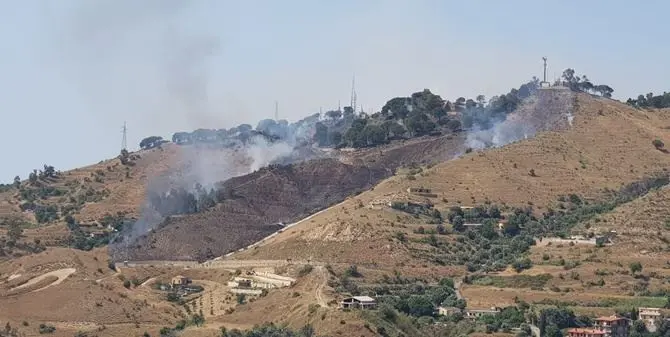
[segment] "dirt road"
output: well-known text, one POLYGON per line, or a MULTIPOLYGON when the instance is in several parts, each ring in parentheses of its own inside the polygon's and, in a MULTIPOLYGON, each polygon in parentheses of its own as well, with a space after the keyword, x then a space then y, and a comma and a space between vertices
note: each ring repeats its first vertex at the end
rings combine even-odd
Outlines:
POLYGON ((50 276, 56 276, 57 280, 52 283, 41 288, 33 291, 34 292, 40 291, 45 289, 51 286, 56 285, 62 282, 70 275, 77 271, 75 268, 65 268, 46 273, 31 279, 27 282, 23 284, 11 289, 11 291, 20 289, 31 286, 50 276))
POLYGON ((316 289, 315 290, 315 297, 317 301, 318 304, 323 307, 328 307, 328 304, 323 293, 323 290, 327 284, 328 278, 328 274, 326 270, 323 266, 318 266, 317 265, 316 270, 322 280, 318 285, 316 289))

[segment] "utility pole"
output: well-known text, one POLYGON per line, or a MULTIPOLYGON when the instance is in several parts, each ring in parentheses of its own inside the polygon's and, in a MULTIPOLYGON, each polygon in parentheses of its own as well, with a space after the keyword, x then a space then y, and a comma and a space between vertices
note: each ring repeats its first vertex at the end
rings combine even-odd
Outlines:
POLYGON ((122 137, 121 150, 127 150, 127 128, 125 120, 122 129, 122 137))

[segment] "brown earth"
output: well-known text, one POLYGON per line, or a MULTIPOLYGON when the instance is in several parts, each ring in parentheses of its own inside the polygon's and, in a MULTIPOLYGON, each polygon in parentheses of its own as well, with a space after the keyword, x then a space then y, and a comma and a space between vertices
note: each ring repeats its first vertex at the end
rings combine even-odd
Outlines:
MULTIPOLYGON (((429 201, 442 211, 454 205, 473 206, 487 201, 501 205, 525 207, 532 204, 538 214, 558 205, 558 196, 575 193, 588 199, 601 196, 604 188, 617 189, 623 185, 662 171, 670 165, 670 156, 654 148, 651 142, 657 138, 666 141, 670 139, 670 115, 665 111, 637 110, 618 102, 579 94, 577 101, 572 128, 560 132, 548 131, 540 133, 536 137, 519 141, 500 148, 473 152, 457 159, 442 163, 413 175, 397 175, 380 183, 373 190, 362 193, 344 204, 336 206, 282 233, 256 249, 236 254, 237 258, 260 259, 275 257, 307 258, 320 256, 331 261, 351 262, 358 260, 362 262, 397 265, 410 263, 409 248, 391 237, 394 232, 401 231, 412 237, 412 228, 427 225, 400 212, 392 210, 385 204, 394 200, 429 201), (437 198, 426 198, 408 193, 407 188, 420 186, 432 189, 437 198), (378 256, 388 256, 393 258, 380 260, 378 256), (528 174, 532 168, 537 176, 528 174)), ((420 265, 419 260, 410 264, 420 265)))
MULTIPOLYGON (((532 206, 539 213, 558 206, 557 196, 575 193, 586 199, 597 199, 605 188, 614 189, 668 168, 670 155, 653 148, 652 140, 670 141, 670 115, 667 110, 637 110, 615 101, 580 94, 576 100, 572 127, 556 117, 557 128, 500 148, 470 153, 458 159, 413 170, 402 169, 373 188, 290 228, 255 248, 234 254, 237 259, 311 259, 340 265, 360 264, 364 275, 376 275, 397 270, 406 276, 436 277, 465 274, 463 267, 437 266, 417 256, 416 251, 430 251, 430 246, 419 241, 424 235, 414 233, 419 227, 432 228, 424 219, 417 219, 389 208, 388 202, 396 200, 429 201, 442 211, 453 205, 471 206, 489 201, 510 206, 532 206), (437 197, 423 197, 408 193, 407 187, 430 187, 437 197), (405 233, 408 242, 400 242, 395 235, 399 232, 405 233), (528 174, 532 168, 537 176, 528 174)), ((530 250, 535 266, 520 275, 552 274, 552 279, 539 289, 465 285, 462 292, 471 307, 511 305, 516 297, 531 302, 555 301, 574 302, 617 298, 625 303, 646 304, 658 299, 636 296, 635 286, 645 280, 649 291, 668 287, 668 237, 670 229, 666 224, 670 202, 668 190, 660 189, 575 228, 575 232, 616 230, 618 234, 613 245, 600 248, 581 245, 537 245, 530 250), (641 276, 634 277, 628 270, 630 262, 642 262, 641 276), (580 262, 576 267, 567 269, 555 263, 560 259, 580 262), (589 284, 604 279, 603 286, 589 284)), ((162 326, 173 326, 183 312, 145 287, 125 289, 119 275, 108 268, 106 250, 100 249, 89 252, 51 248, 45 252, 0 263, 0 282, 20 273, 17 284, 50 271, 76 267, 76 272, 61 283, 34 293, 0 297, 0 322, 8 322, 30 335, 37 335, 38 322, 49 322, 58 328, 56 335, 70 336, 79 329, 94 331, 104 324, 99 336, 140 336, 145 330, 155 335, 162 326), (29 323, 29 327, 20 327, 23 320, 29 323)), ((246 327, 263 321, 286 322, 296 327, 311 321, 321 334, 367 334, 359 318, 330 309, 320 308, 310 315, 309 305, 320 301, 316 294, 320 281, 314 271, 291 289, 284 289, 237 308, 233 314, 208 318, 205 327, 188 329, 189 335, 213 336, 219 326, 246 327)), ((243 200, 263 200, 251 194, 258 189, 270 194, 290 186, 286 193, 300 200, 272 200, 282 207, 273 208, 234 200, 215 211, 242 219, 272 219, 265 212, 282 220, 283 208, 300 206, 305 214, 317 207, 301 193, 303 184, 315 184, 308 193, 326 198, 317 181, 263 170, 227 182, 238 187, 243 200), (225 207, 244 208, 247 214, 224 213, 225 207)), ((342 152, 342 163, 327 165, 340 180, 353 172, 356 179, 365 180, 364 174, 342 165, 361 165, 354 159, 361 159, 375 172, 392 159, 392 166, 427 161, 431 154, 441 151, 443 159, 452 158, 455 150, 463 138, 446 136, 389 145, 377 156, 372 150, 342 152)), ((192 254, 197 240, 203 239, 191 229, 225 220, 205 213, 193 218, 178 218, 165 227, 164 245, 185 242, 184 255, 192 254)), ((223 282, 230 273, 213 270, 156 269, 122 269, 122 275, 143 279, 151 277, 166 279, 177 274, 192 273, 194 279, 223 282)), ((118 183, 111 179, 103 184, 115 184, 118 192, 139 203, 119 201, 124 209, 137 208, 144 199, 141 173, 118 183)), ((165 151, 153 150, 142 154, 133 170, 160 172, 164 164, 143 162, 173 150, 167 146, 165 151)), ((577 312, 602 315, 614 313, 614 306, 588 307, 576 305, 577 312)), ((106 206, 85 206, 80 213, 95 216, 114 210, 115 204, 110 201, 106 206)), ((41 232, 45 239, 57 232, 44 229, 26 230, 27 235, 41 232)), ((491 275, 508 276, 516 274, 508 271, 491 275)), ((448 241, 453 237, 446 234, 438 239, 448 241)))
POLYGON ((134 244, 116 246, 111 250, 115 260, 201 260, 223 255, 244 247, 280 229, 276 224, 280 222, 288 224, 343 200, 347 197, 370 188, 379 181, 391 175, 398 166, 405 163, 443 160, 457 153, 462 137, 451 136, 433 137, 392 144, 385 147, 348 153, 339 158, 315 159, 293 165, 265 168, 249 174, 232 178, 220 184, 219 189, 227 191, 231 196, 211 210, 202 213, 172 217, 163 223, 160 228, 142 237, 134 244), (178 240, 181 245, 173 245, 178 240))

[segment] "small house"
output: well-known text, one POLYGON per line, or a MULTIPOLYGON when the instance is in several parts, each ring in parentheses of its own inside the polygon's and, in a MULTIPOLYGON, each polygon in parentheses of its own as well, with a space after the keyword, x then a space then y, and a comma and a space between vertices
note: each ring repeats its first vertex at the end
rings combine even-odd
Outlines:
POLYGON ((341 308, 346 309, 353 309, 357 308, 364 309, 372 309, 376 308, 376 300, 368 296, 355 296, 343 299, 340 303, 341 308))
POLYGON ((614 315, 613 316, 601 317, 595 319, 595 327, 599 330, 605 332, 605 337, 627 337, 629 332, 630 322, 628 318, 614 315))
POLYGON ((444 316, 451 315, 458 313, 462 313, 462 311, 460 308, 454 307, 445 307, 439 306, 438 309, 438 315, 444 316))
POLYGON ((102 231, 94 231, 89 234, 91 238, 101 238, 105 236, 106 234, 106 232, 102 231))
POLYGON ((643 321, 647 329, 651 332, 655 332, 657 328, 656 322, 661 319, 662 315, 659 308, 647 308, 639 307, 638 310, 638 315, 640 320, 643 321))
POLYGON ((489 309, 469 309, 465 311, 465 317, 471 319, 476 319, 482 316, 487 315, 496 315, 500 313, 502 309, 495 307, 493 307, 489 309))
POLYGON ((251 279, 241 278, 237 277, 232 281, 228 281, 227 285, 230 287, 249 288, 251 288, 253 284, 251 279))
POLYGON ((172 278, 171 283, 172 287, 179 287, 184 286, 191 283, 191 280, 188 278, 184 276, 179 275, 172 278))

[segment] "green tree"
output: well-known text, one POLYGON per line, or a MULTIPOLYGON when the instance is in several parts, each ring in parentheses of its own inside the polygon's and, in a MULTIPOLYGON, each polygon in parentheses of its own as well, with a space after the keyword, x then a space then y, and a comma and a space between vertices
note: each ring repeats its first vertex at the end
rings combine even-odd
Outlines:
POLYGON ((21 180, 19 176, 18 175, 14 177, 13 183, 14 187, 18 189, 19 187, 20 189, 21 184, 21 180))
POLYGON ((593 89, 595 92, 600 93, 603 97, 610 98, 612 97, 612 94, 614 90, 610 87, 606 85, 596 85, 593 89))
POLYGON ((542 336, 551 337, 563 337, 563 334, 562 334, 560 329, 554 324, 553 324, 546 326, 545 334, 542 336))
POLYGON ((29 174, 29 179, 28 179, 30 184, 32 185, 36 185, 38 181, 38 175, 37 170, 32 170, 34 171, 29 174))
POLYGON ((456 216, 455 216, 451 222, 452 222, 452 227, 454 231, 463 231, 465 228, 464 224, 465 222, 462 216, 458 215, 456 216))
POLYGON ((22 226, 25 222, 20 216, 16 215, 10 215, 1 220, 0 224, 7 228, 7 235, 10 241, 17 242, 21 238, 23 231, 22 226))
POLYGON ((407 304, 409 308, 409 314, 415 316, 421 317, 422 316, 432 316, 434 311, 434 304, 429 301, 427 297, 418 295, 411 295, 407 301, 407 304))
POLYGON ((44 177, 54 178, 56 176, 56 172, 54 166, 44 164, 43 169, 43 173, 44 177))
POLYGON ((485 96, 480 94, 476 98, 476 100, 478 107, 483 108, 485 106, 486 102, 485 96))
POLYGON ((630 263, 629 268, 632 274, 634 275, 637 273, 642 271, 643 267, 641 263, 636 261, 637 262, 634 262, 630 263))
POLYGON ((498 234, 495 227, 496 227, 496 222, 492 219, 486 219, 482 222, 481 231, 481 235, 486 238, 490 240, 495 238, 498 237, 498 234))
POLYGON ((246 303, 246 295, 244 294, 237 294, 236 296, 236 300, 238 304, 242 304, 246 303))
POLYGON ((326 116, 331 119, 336 120, 342 117, 343 113, 339 110, 332 110, 326 112, 326 116))
POLYGON ((150 149, 155 147, 159 145, 164 141, 162 137, 158 136, 151 136, 143 139, 142 140, 139 144, 140 148, 145 149, 150 149))
POLYGON ((465 108, 466 100, 464 97, 461 97, 457 98, 454 105, 455 111, 463 111, 465 108))
POLYGON ((382 115, 390 115, 394 118, 398 120, 406 118, 409 113, 408 102, 409 99, 406 97, 395 97, 387 102, 382 108, 381 111, 382 115))
POLYGON ((323 147, 329 145, 328 132, 328 128, 325 124, 321 122, 317 122, 315 126, 314 140, 317 142, 320 147, 323 147))
POLYGON ((365 138, 365 144, 374 146, 382 144, 386 142, 386 132, 379 126, 377 125, 367 124, 363 130, 363 134, 365 138))
POLYGON ((402 136, 408 131, 402 125, 397 122, 393 120, 388 120, 381 124, 382 129, 386 132, 386 137, 388 138, 400 136, 402 136))
POLYGON ((656 149, 660 150, 664 148, 664 144, 660 139, 656 139, 652 141, 652 144, 656 149))
POLYGON ((332 145, 339 145, 342 141, 343 137, 341 133, 338 131, 334 131, 329 133, 329 144, 332 145))

